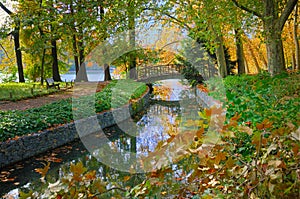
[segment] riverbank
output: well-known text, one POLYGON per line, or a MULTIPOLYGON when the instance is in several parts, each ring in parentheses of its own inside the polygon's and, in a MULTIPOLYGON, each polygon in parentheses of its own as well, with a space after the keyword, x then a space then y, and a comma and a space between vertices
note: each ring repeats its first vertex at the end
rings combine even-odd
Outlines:
MULTIPOLYGON (((17 162, 60 146, 79 138, 76 127, 74 122, 69 123, 57 126, 49 129, 23 136, 0 143, 0 168, 4 167, 17 162)), ((90 120, 98 119, 102 129, 116 124, 114 116, 117 115, 113 112, 117 112, 119 118, 123 118, 124 120, 142 110, 149 103, 150 95, 149 89, 147 89, 145 93, 139 98, 120 108, 110 110, 95 114, 95 116, 89 117, 77 122, 88 122, 90 120), (127 111, 121 111, 123 110, 129 110, 130 114, 129 116, 127 111)), ((121 121, 118 118, 117 122, 121 121)))

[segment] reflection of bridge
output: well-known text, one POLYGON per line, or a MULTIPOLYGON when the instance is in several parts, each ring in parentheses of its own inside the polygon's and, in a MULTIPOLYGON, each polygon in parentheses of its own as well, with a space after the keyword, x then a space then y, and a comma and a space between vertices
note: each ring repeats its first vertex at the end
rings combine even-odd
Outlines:
POLYGON ((180 111, 180 102, 178 101, 172 101, 156 100, 152 100, 152 107, 149 111, 156 114, 157 115, 168 113, 168 114, 173 113, 179 113, 180 111))
POLYGON ((183 74, 182 76, 181 72, 184 67, 185 66, 180 65, 168 64, 170 65, 165 65, 149 66, 141 67, 137 68, 137 81, 145 82, 149 83, 150 82, 154 82, 159 80, 172 79, 179 79, 183 78, 183 74))

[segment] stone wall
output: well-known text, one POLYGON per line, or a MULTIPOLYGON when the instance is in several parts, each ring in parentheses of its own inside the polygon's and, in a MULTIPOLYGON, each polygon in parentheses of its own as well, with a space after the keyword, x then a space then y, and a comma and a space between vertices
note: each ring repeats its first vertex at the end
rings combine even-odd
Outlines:
MULTIPOLYGON (((93 117, 83 119, 83 120, 70 123, 66 124, 50 130, 45 130, 39 133, 35 133, 29 136, 24 136, 16 140, 10 140, 6 142, 0 142, 0 168, 7 166, 14 163, 36 155, 63 145, 75 140, 79 138, 79 136, 76 127, 78 126, 74 123, 81 122, 85 122, 85 124, 96 119, 97 123, 100 123, 102 129, 113 125, 126 119, 140 111, 144 109, 149 103, 150 97, 150 93, 148 88, 146 95, 145 93, 137 102, 129 104, 121 108, 97 114, 93 117)), ((89 131, 93 131, 93 127, 86 125, 81 125, 88 127, 89 131)))
POLYGON ((219 107, 220 106, 222 105, 216 100, 212 97, 207 94, 207 93, 202 91, 198 89, 196 89, 196 99, 199 104, 204 108, 209 108, 215 106, 219 107))

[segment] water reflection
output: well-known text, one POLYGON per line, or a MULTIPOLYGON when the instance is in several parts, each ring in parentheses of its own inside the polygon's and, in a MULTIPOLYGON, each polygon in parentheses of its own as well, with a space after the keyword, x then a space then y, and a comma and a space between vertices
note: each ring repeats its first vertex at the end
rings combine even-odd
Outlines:
MULTIPOLYGON (((146 157, 157 148, 159 144, 168 139, 179 130, 179 122, 183 114, 192 115, 191 109, 175 101, 183 101, 187 100, 188 104, 193 105, 192 99, 193 93, 186 90, 187 87, 182 85, 175 81, 167 81, 167 85, 171 87, 174 95, 169 99, 174 102, 154 102, 145 110, 131 119, 125 122, 122 126, 126 126, 126 122, 133 122, 137 125, 132 129, 126 129, 127 133, 116 125, 109 128, 104 129, 105 136, 109 139, 104 141, 103 137, 96 133, 88 136, 94 136, 95 146, 102 142, 107 143, 110 151, 114 151, 122 154, 122 160, 116 159, 112 153, 108 154, 111 162, 120 163, 126 162, 129 166, 140 166, 132 164, 139 158, 146 157)), ((53 183, 65 176, 69 175, 69 170, 70 164, 80 161, 90 170, 96 170, 98 178, 110 182, 109 185, 113 183, 118 183, 121 187, 132 186, 141 182, 144 178, 144 174, 134 174, 126 172, 121 172, 114 169, 107 165, 101 163, 101 159, 97 159, 97 153, 107 153, 107 151, 99 151, 96 146, 91 155, 83 145, 81 141, 78 141, 59 148, 52 151, 31 159, 4 169, 1 173, 9 172, 8 178, 14 178, 12 182, 6 181, 2 181, 0 185, 0 196, 6 193, 18 195, 18 191, 22 189, 33 190, 41 192, 49 188, 41 182, 39 174, 34 170, 43 166, 42 163, 51 162, 51 167, 46 178, 47 182, 53 183), (124 181, 125 176, 131 176, 130 180, 124 181)), ((192 107, 194 113, 198 112, 197 107, 192 107)))

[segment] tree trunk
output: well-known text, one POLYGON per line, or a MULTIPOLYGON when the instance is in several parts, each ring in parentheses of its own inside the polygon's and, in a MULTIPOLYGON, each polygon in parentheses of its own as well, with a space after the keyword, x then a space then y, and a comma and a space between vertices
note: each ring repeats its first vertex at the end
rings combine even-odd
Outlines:
POLYGON ((129 75, 130 79, 137 79, 136 66, 136 55, 134 50, 135 48, 135 20, 134 1, 130 1, 128 5, 128 18, 129 38, 129 42, 131 51, 129 55, 129 75))
POLYGON ((278 23, 277 22, 277 18, 275 8, 274 1, 270 0, 267 0, 265 5, 265 9, 264 28, 266 32, 266 46, 267 50, 268 70, 269 72, 272 76, 281 73, 283 70, 284 72, 285 64, 283 47, 281 35, 281 30, 278 23))
POLYGON ((266 70, 267 70, 268 63, 267 62, 266 57, 265 59, 264 55, 257 46, 254 46, 252 42, 249 40, 250 41, 250 45, 255 48, 255 49, 257 52, 261 61, 262 61, 264 66, 262 68, 266 70))
POLYGON ((280 17, 278 15, 278 7, 277 3, 273 0, 264 0, 264 13, 263 20, 266 37, 267 58, 268 62, 268 71, 272 76, 280 73, 285 70, 285 63, 283 47, 281 35, 284 25, 289 15, 292 11, 297 1, 295 0, 289 1, 286 6, 280 17))
MULTIPOLYGON (((74 60, 75 68, 76 72, 76 76, 78 74, 80 66, 79 65, 78 51, 77 44, 77 39, 76 35, 77 31, 75 25, 75 20, 73 20, 70 26, 71 26, 71 30, 73 31, 72 40, 72 44, 74 60)), ((73 2, 72 0, 70 3, 70 11, 73 18, 75 17, 74 15, 73 2)))
MULTIPOLYGON (((43 50, 41 62, 41 75, 40 73, 41 77, 41 85, 43 85, 44 79, 44 65, 45 59, 46 49, 47 48, 43 47, 43 50)), ((39 27, 38 26, 39 30, 41 39, 43 40, 44 34, 43 30, 39 27)))
POLYGON ((285 69, 285 64, 283 48, 282 40, 281 36, 281 32, 279 32, 276 30, 272 30, 272 28, 267 28, 267 30, 269 30, 266 37, 267 57, 268 61, 268 70, 272 76, 280 73, 284 71, 285 69))
POLYGON ((53 61, 52 66, 52 72, 53 80, 56 81, 62 81, 59 73, 58 61, 57 54, 57 46, 56 41, 54 38, 51 42, 52 57, 53 61))
POLYGON ((227 76, 227 71, 225 55, 224 50, 222 37, 221 36, 217 36, 217 41, 218 45, 216 49, 217 65, 218 63, 219 72, 220 76, 224 78, 225 77, 227 76))
POLYGON ((45 60, 44 62, 45 58, 46 51, 45 47, 43 50, 41 64, 41 75, 40 73, 41 77, 41 85, 43 85, 44 79, 44 64, 45 60))
POLYGON ((298 32, 297 34, 298 26, 298 5, 297 3, 295 9, 294 22, 294 26, 293 30, 294 34, 295 52, 295 66, 297 66, 293 69, 299 70, 300 68, 300 50, 298 38, 298 32))
POLYGON ((108 81, 112 80, 110 73, 110 66, 108 64, 104 64, 104 81, 108 81))
POLYGON ((72 42, 73 48, 74 61, 76 73, 77 75, 79 71, 79 61, 78 61, 79 59, 77 53, 78 55, 77 45, 76 36, 77 35, 73 34, 72 42))
MULTIPOLYGON (((109 64, 105 63, 104 66, 104 81, 108 81, 112 80, 110 72, 110 68, 109 64)), ((101 5, 100 8, 100 13, 101 21, 104 20, 104 14, 105 14, 103 5, 101 5)), ((105 40, 108 38, 104 37, 104 41, 105 40)), ((107 29, 105 29, 105 32, 107 32, 107 29)))
POLYGON ((236 52, 238 68, 238 74, 244 74, 245 72, 245 61, 243 49, 243 45, 240 31, 241 30, 235 29, 236 48, 236 52))
POLYGON ((249 49, 251 56, 253 59, 255 67, 257 71, 257 73, 261 72, 261 67, 260 69, 259 63, 255 55, 252 44, 250 42, 249 44, 249 49))
POLYGON ((285 23, 299 0, 289 0, 284 2, 286 2, 284 6, 280 6, 278 1, 270 0, 266 0, 262 1, 264 9, 263 14, 255 11, 240 4, 236 0, 232 0, 235 5, 240 8, 258 17, 263 20, 265 34, 265 38, 267 50, 268 70, 271 75, 277 74, 285 70, 285 63, 283 49, 281 34, 285 23), (279 16, 280 10, 281 12, 279 16))
POLYGON ((13 33, 14 40, 15 50, 17 65, 18 70, 19 82, 25 82, 24 74, 23 70, 22 57, 22 53, 20 47, 20 43, 19 28, 20 28, 18 24, 15 28, 15 29, 13 33))
POLYGON ((292 70, 296 70, 296 64, 295 53, 290 53, 292 54, 291 58, 292 62, 292 70))
POLYGON ((84 51, 83 36, 83 32, 80 26, 79 30, 80 28, 79 32, 80 36, 78 43, 79 53, 80 69, 80 75, 78 80, 87 82, 88 80, 86 69, 85 58, 84 51))
MULTIPOLYGON (((20 22, 17 18, 15 21, 15 28, 12 34, 14 38, 15 51, 16 57, 17 66, 18 70, 19 82, 25 82, 24 74, 23 70, 22 57, 22 53, 20 47, 20 34, 19 36, 20 28, 20 22)), ((8 15, 12 16, 14 14, 1 2, 0 1, 0 6, 8 15)))
POLYGON ((249 74, 249 68, 247 60, 245 58, 245 73, 248 74, 249 74))

